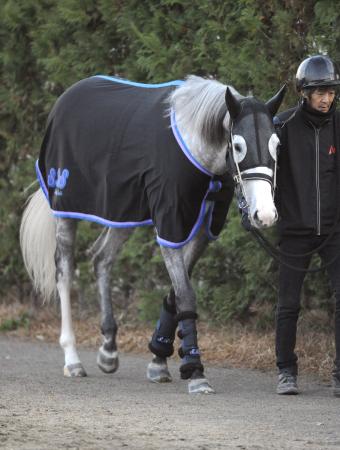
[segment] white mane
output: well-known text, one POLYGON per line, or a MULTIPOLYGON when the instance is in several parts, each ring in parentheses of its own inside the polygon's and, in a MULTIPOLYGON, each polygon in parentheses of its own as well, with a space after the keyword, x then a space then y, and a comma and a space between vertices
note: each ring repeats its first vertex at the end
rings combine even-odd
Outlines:
MULTIPOLYGON (((206 79, 192 75, 187 78, 185 82, 170 95, 170 107, 174 108, 178 122, 180 122, 182 128, 186 130, 190 130, 191 134, 200 136, 203 141, 210 146, 217 147, 222 146, 226 139, 225 129, 223 127, 223 121, 226 115, 227 111, 225 96, 227 85, 225 85, 215 80, 206 79)), ((228 86, 232 90, 234 94, 241 98, 240 94, 233 88, 228 86)))

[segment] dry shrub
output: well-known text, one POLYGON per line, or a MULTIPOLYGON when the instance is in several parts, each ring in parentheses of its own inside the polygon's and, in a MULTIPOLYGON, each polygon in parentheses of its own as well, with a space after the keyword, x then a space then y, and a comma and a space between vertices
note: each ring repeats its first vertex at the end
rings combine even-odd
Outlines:
MULTIPOLYGON (((264 331, 258 331, 251 325, 232 324, 232 326, 217 329, 200 322, 199 327, 199 340, 204 362, 220 366, 230 366, 264 370, 275 370, 274 330, 264 331)), ((313 373, 324 379, 329 378, 334 356, 334 343, 333 332, 324 324, 328 321, 320 313, 311 327, 311 320, 316 319, 315 313, 306 313, 301 319, 298 334, 297 345, 300 373, 313 373)), ((9 336, 16 336, 22 338, 42 340, 48 342, 58 342, 60 329, 60 315, 55 306, 51 305, 40 308, 30 308, 22 304, 14 303, 10 305, 0 305, 0 330, 1 325, 11 320, 19 325, 23 316, 28 317, 28 326, 23 327, 19 326, 9 331, 2 332, 9 336)), ((139 323, 120 324, 118 336, 118 344, 121 351, 139 354, 148 352, 147 344, 153 331, 151 327, 147 327, 139 323)), ((97 348, 101 341, 99 325, 99 315, 90 314, 80 320, 74 311, 74 326, 78 344, 90 348, 97 348)), ((180 344, 177 339, 176 348, 180 344)))

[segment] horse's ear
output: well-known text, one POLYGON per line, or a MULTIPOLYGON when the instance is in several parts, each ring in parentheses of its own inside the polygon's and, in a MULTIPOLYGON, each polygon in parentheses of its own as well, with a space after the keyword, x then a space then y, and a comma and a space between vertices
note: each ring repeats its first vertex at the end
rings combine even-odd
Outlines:
POLYGON ((226 92, 225 98, 228 110, 232 119, 234 119, 237 117, 241 110, 241 105, 239 101, 234 95, 230 89, 231 88, 227 87, 226 92))
POLYGON ((287 89, 287 85, 285 83, 281 88, 271 99, 266 102, 266 104, 272 116, 274 116, 277 112, 280 106, 285 95, 287 89))

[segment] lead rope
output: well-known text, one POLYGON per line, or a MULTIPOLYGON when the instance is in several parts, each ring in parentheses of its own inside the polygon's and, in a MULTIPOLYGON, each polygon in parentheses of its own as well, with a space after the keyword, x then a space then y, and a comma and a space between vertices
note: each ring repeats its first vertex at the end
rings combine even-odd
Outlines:
MULTIPOLYGON (((286 256, 294 258, 300 258, 315 254, 328 243, 327 242, 334 236, 337 225, 337 221, 335 224, 331 232, 320 246, 309 252, 302 254, 293 254, 285 252, 274 247, 264 235, 258 230, 253 227, 249 219, 249 207, 241 189, 242 197, 241 199, 238 193, 238 206, 242 217, 241 222, 246 231, 250 232, 253 237, 266 252, 275 260, 280 264, 293 270, 306 273, 314 273, 322 271, 336 261, 340 255, 337 255, 328 262, 329 263, 324 264, 318 268, 304 269, 290 264, 282 260, 281 256, 286 256)), ((243 185, 239 184, 239 188, 243 185)))
MULTIPOLYGON (((317 268, 305 269, 292 265, 286 262, 281 259, 280 255, 285 255, 285 253, 280 250, 276 249, 258 230, 251 229, 250 231, 252 235, 255 239, 269 255, 281 265, 293 270, 306 273, 314 273, 322 271, 334 263, 338 259, 340 255, 336 255, 336 256, 326 263, 317 268)), ((289 257, 301 257, 304 255, 298 255, 290 254, 289 257)), ((317 249, 305 255, 313 254, 315 253, 320 249, 317 249)), ((324 246, 325 242, 319 247, 320 248, 324 246)))

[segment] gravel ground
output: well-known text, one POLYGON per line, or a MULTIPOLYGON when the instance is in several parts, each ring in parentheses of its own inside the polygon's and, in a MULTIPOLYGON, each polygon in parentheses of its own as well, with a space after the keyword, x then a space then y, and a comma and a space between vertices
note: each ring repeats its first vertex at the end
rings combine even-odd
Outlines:
POLYGON ((0 336, 0 448, 17 450, 68 449, 150 449, 197 449, 201 450, 228 449, 340 449, 340 399, 333 398, 330 386, 311 378, 302 377, 300 381, 301 396, 281 397, 275 394, 276 374, 249 370, 207 367, 206 374, 218 393, 208 396, 187 394, 187 383, 179 379, 177 362, 173 362, 170 367, 174 380, 172 384, 156 385, 146 381, 145 370, 148 360, 145 356, 121 355, 121 367, 115 375, 106 375, 100 372, 95 363, 96 352, 82 349, 80 354, 89 376, 82 379, 67 379, 62 376, 63 354, 57 345, 22 340, 0 336))

